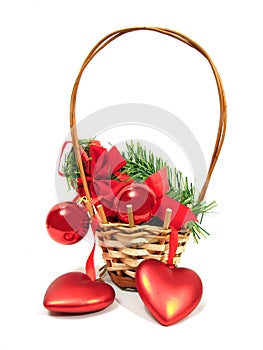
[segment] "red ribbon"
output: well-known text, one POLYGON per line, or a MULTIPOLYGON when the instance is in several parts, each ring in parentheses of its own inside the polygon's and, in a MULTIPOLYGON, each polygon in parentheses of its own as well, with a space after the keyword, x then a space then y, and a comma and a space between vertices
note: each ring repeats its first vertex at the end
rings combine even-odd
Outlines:
POLYGON ((172 230, 169 236, 169 247, 167 263, 168 266, 173 268, 174 267, 175 267, 173 260, 175 256, 178 245, 178 230, 177 230, 171 226, 170 225, 171 230, 172 230))
POLYGON ((97 213, 93 218, 91 224, 92 232, 93 230, 94 240, 93 247, 86 262, 85 270, 88 277, 92 280, 96 280, 96 274, 94 261, 94 257, 96 245, 96 239, 95 234, 100 222, 100 219, 97 217, 97 213))

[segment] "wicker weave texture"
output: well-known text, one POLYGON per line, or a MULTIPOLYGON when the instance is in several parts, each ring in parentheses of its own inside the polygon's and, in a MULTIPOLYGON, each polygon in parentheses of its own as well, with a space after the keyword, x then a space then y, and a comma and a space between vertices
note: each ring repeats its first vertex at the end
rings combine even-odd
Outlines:
MULTIPOLYGON (((115 284, 122 288, 135 288, 135 276, 137 267, 143 260, 153 258, 165 262, 167 261, 169 249, 169 235, 171 231, 170 229, 165 230, 161 227, 146 225, 140 225, 133 227, 123 224, 110 224, 101 224, 96 233, 97 235, 99 244, 102 249, 102 255, 106 263, 106 268, 115 284)), ((187 230, 181 230, 178 235, 178 246, 174 260, 174 264, 179 264, 181 259, 181 255, 185 250, 185 246, 189 238, 190 232, 187 230)))

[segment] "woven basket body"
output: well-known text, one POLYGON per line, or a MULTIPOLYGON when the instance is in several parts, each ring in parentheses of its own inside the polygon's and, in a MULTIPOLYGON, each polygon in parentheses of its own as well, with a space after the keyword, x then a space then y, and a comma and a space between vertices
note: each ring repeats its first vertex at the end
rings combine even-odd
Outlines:
MULTIPOLYGON (((103 252, 103 257, 106 262, 106 267, 113 282, 121 288, 136 288, 135 281, 135 275, 137 267, 143 260, 151 258, 166 262, 168 257, 169 245, 170 229, 165 230, 161 227, 148 225, 139 225, 132 228, 124 224, 112 224, 101 224, 100 225, 96 232, 100 246, 103 252)), ((174 259, 174 264, 180 264, 181 255, 185 250, 185 245, 189 239, 190 231, 185 229, 178 233, 178 245, 174 259)))
MULTIPOLYGON (((102 253, 106 263, 106 267, 113 282, 122 288, 135 288, 135 276, 137 267, 143 260, 151 258, 166 262, 168 256, 169 238, 170 229, 166 229, 155 226, 143 225, 132 227, 125 224, 101 223, 96 232, 99 244, 102 249, 102 253)), ((206 178, 198 199, 203 201, 213 171, 223 144, 226 127, 226 117, 227 117, 225 96, 220 76, 212 60, 205 50, 198 44, 188 37, 176 31, 164 28, 150 27, 135 27, 118 30, 107 35, 96 44, 85 59, 78 74, 73 87, 70 104, 70 128, 75 155, 87 200, 86 205, 90 217, 94 217, 94 210, 92 203, 80 152, 80 148, 76 125, 76 103, 78 88, 83 72, 92 59, 105 47, 113 41, 122 36, 128 33, 138 31, 148 31, 157 32, 174 38, 182 42, 201 53, 210 65, 216 82, 219 97, 220 111, 218 129, 215 144, 206 178)), ((180 262, 181 255, 189 238, 190 231, 180 229, 178 237, 178 247, 174 259, 175 265, 180 262)))

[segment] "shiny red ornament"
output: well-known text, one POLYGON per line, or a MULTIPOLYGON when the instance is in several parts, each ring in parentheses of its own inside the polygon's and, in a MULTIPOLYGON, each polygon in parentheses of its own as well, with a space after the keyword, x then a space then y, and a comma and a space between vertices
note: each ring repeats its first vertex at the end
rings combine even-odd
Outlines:
POLYGON ((113 288, 109 284, 98 281, 92 281, 86 274, 79 272, 71 272, 60 276, 53 281, 48 288, 45 294, 43 302, 44 307, 50 311, 62 313, 66 313, 77 314, 98 311, 107 307, 112 304, 115 298, 115 293, 113 288))
POLYGON ((123 188, 117 195, 114 202, 114 210, 118 218, 121 222, 128 223, 127 204, 131 204, 133 209, 134 223, 139 224, 147 221, 151 219, 152 215, 152 210, 156 203, 156 198, 155 194, 146 184, 136 183, 131 183, 123 188))
POLYGON ((173 324, 183 319, 195 309, 201 300, 203 290, 201 278, 193 271, 187 268, 177 268, 173 265, 167 265, 155 259, 150 259, 142 262, 139 266, 136 273, 136 285, 138 292, 144 303, 149 310, 159 323, 165 326, 173 324))
POLYGON ((47 216, 46 220, 46 224, 47 230, 51 238, 57 242, 65 245, 77 243, 79 241, 85 236, 89 228, 89 218, 86 209, 82 207, 76 203, 72 202, 62 202, 52 207, 47 216))

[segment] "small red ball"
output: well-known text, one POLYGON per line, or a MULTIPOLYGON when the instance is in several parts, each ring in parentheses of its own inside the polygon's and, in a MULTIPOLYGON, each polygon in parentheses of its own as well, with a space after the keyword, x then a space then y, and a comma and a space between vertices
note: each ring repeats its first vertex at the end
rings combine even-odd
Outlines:
POLYGON ((152 216, 152 210, 156 203, 156 197, 153 191, 145 184, 136 183, 132 183, 124 187, 117 195, 114 204, 114 210, 120 221, 128 224, 127 204, 131 204, 133 209, 134 223, 139 224, 148 221, 152 216))
POLYGON ((66 245, 77 243, 79 241, 85 236, 89 228, 89 218, 87 213, 85 209, 77 204, 73 202, 64 202, 56 204, 54 207, 52 207, 47 216, 46 223, 47 230, 51 238, 58 243, 66 245))

